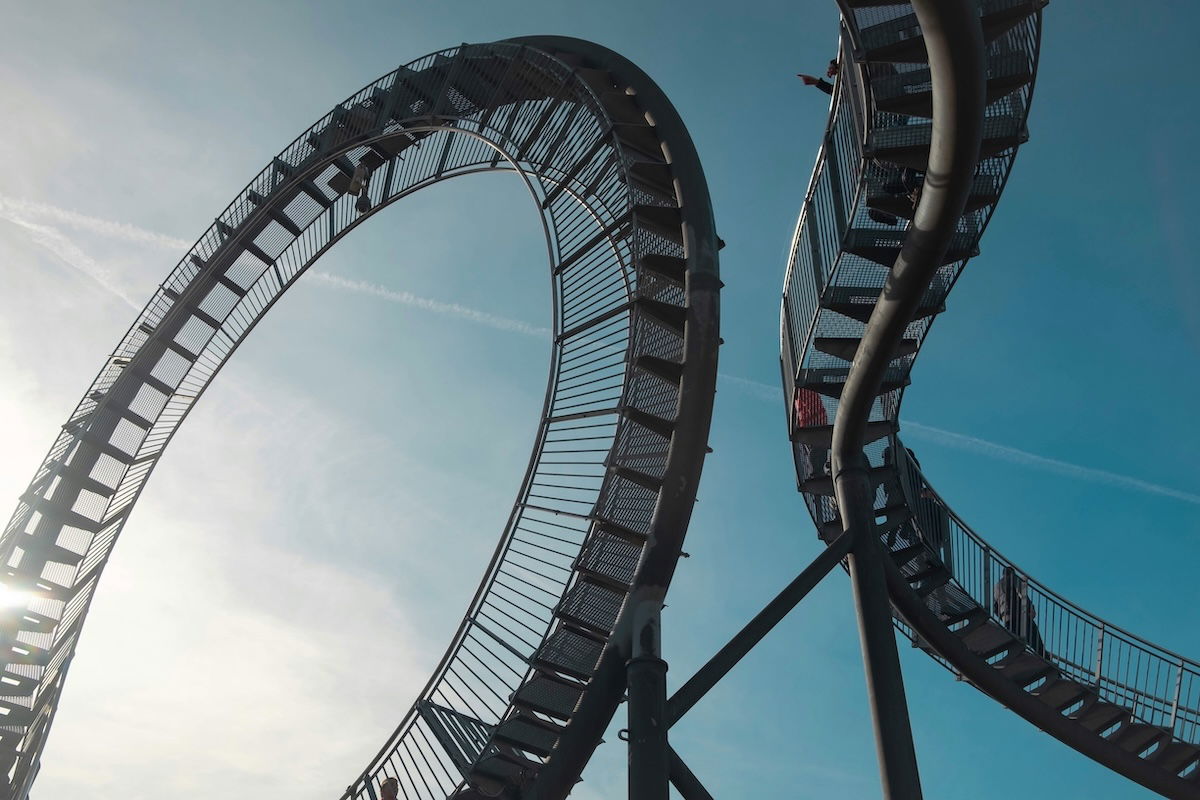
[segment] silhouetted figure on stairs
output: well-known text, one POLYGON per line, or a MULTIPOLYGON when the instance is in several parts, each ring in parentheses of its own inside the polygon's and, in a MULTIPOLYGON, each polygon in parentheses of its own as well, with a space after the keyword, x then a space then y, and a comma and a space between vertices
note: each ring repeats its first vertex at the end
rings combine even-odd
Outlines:
POLYGON ((1023 640, 1035 652, 1041 657, 1046 658, 1046 650, 1035 621, 1036 610, 1028 596, 1028 580, 1023 576, 1018 576, 1012 567, 1008 566, 994 588, 993 595, 994 610, 1010 631, 1023 640))

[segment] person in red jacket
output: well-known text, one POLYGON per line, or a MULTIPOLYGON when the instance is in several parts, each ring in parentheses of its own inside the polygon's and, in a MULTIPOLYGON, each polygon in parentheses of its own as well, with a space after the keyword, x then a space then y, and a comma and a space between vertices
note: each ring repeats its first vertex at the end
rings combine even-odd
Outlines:
MULTIPOLYGON (((828 425, 828 417, 820 394, 810 389, 796 388, 793 401, 793 430, 828 425)), ((797 452, 801 447, 808 450, 807 456, 810 468, 809 477, 824 475, 827 471, 826 464, 829 452, 827 448, 797 445, 797 452)))

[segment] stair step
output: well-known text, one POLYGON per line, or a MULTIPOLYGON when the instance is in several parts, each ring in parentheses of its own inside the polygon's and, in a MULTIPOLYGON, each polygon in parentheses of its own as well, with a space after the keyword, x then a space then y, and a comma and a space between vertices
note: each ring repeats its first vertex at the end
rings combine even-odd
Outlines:
POLYGON ((663 162, 648 160, 636 159, 629 164, 630 178, 636 187, 661 200, 673 204, 678 202, 674 184, 673 174, 669 165, 663 162))
MULTIPOLYGON (((865 154, 874 159, 923 172, 928 168, 929 150, 933 124, 914 124, 885 128, 875 128, 865 154)), ((1028 136, 1022 119, 1011 115, 985 117, 983 128, 979 159, 984 160, 1027 141, 1028 136)))
POLYGON ((637 299, 638 311, 664 328, 682 338, 684 335, 688 308, 643 297, 637 299))
POLYGON ((622 411, 623 416, 635 423, 667 439, 673 438, 675 422, 627 405, 622 411))
POLYGON ((1124 708, 1102 700, 1086 703, 1078 710, 1068 715, 1069 718, 1077 721, 1084 727, 1099 734, 1116 723, 1129 719, 1129 712, 1124 708))
MULTIPOLYGON (((923 63, 927 61, 924 38, 914 13, 862 28, 860 32, 860 38, 864 52, 863 61, 902 63, 923 63)), ((1046 4, 1044 0, 984 0, 981 4, 981 22, 985 42, 992 41, 1030 15, 1036 13, 1046 4)))
MULTIPOLYGON (((844 378, 840 381, 811 380, 796 384, 798 388, 803 388, 831 398, 840 398, 845 387, 845 382, 844 378)), ((903 378, 895 377, 890 379, 885 377, 878 390, 877 395, 882 395, 908 386, 912 382, 906 374, 903 378)), ((849 370, 842 370, 843 374, 849 370)))
POLYGON ((643 355, 638 357, 635 362, 635 367, 642 371, 655 376, 667 382, 678 386, 681 382, 683 367, 682 363, 670 361, 652 356, 643 355))
MULTIPOLYGON (((821 307, 866 324, 870 318, 881 290, 868 287, 832 287, 826 292, 826 296, 821 303, 821 307)), ((913 317, 914 321, 938 314, 945 310, 944 304, 940 302, 934 305, 927 302, 927 298, 923 298, 913 317)))
POLYGON ((989 658, 1003 651, 1010 649, 1019 643, 1010 631, 998 625, 989 619, 987 622, 964 633, 956 632, 971 651, 982 658, 989 658))
POLYGON ((1043 703, 1057 711, 1061 711, 1069 707, 1076 702, 1089 691, 1084 685, 1065 677, 1061 676, 1055 680, 1051 681, 1039 688, 1031 691, 1031 694, 1038 698, 1043 703))
POLYGON ((946 627, 961 638, 974 629, 986 623, 989 619, 987 612, 983 609, 977 606, 963 611, 940 614, 939 618, 946 627), (959 625, 959 628, 951 628, 955 625, 959 625))
POLYGON ((686 275, 686 261, 681 258, 663 255, 652 254, 643 256, 638 261, 639 266, 642 270, 650 272, 674 284, 682 287, 685 283, 686 275))
MULTIPOLYGON (((890 269, 894 266, 902 248, 907 235, 907 230, 884 230, 859 228, 850 230, 846 235, 843 246, 844 251, 879 264, 884 267, 890 269)), ((975 241, 977 237, 974 233, 960 233, 955 233, 948 248, 942 259, 941 266, 979 255, 975 241)))
POLYGON ((559 731, 529 715, 519 713, 497 726, 494 736, 495 739, 508 744, 524 752, 543 757, 549 756, 558 740, 559 731))
MULTIPOLYGON (((912 518, 912 511, 903 503, 895 503, 875 510, 875 531, 878 536, 886 535, 912 518)), ((821 538, 830 541, 842 532, 842 522, 839 515, 835 515, 833 519, 821 525, 821 538)))
POLYGON ((546 674, 539 673, 517 690, 512 699, 514 706, 550 716, 566 721, 570 718, 584 690, 583 686, 570 683, 546 674))
POLYGON ((607 528, 598 526, 588 540, 574 566, 580 573, 589 577, 595 582, 604 583, 615 589, 627 591, 632 582, 642 550, 642 545, 619 535, 607 528))
POLYGON ((1187 768, 1200 758, 1200 745, 1179 741, 1171 741, 1148 759, 1156 765, 1169 772, 1177 774, 1187 768))
POLYGON ((560 627, 553 631, 534 656, 535 665, 585 681, 590 678, 603 649, 603 645, 593 639, 567 628, 560 627))
MULTIPOLYGON (((804 481, 800 487, 803 492, 820 496, 834 496, 834 485, 832 476, 815 476, 804 481)), ((894 467, 887 465, 869 468, 868 475, 873 487, 881 484, 895 473, 894 467)))
MULTIPOLYGON (((852 362, 861 343, 861 337, 815 337, 813 341, 813 348, 819 351, 846 361, 852 362)), ((905 357, 916 353, 920 342, 915 339, 902 339, 897 345, 892 359, 905 357)))
POLYGON ((618 614, 627 594, 606 585, 580 580, 559 604, 555 613, 558 618, 606 637, 611 633, 618 614))
POLYGON ((622 148, 635 157, 640 156, 645 160, 665 162, 663 155, 661 142, 654 127, 647 124, 623 124, 617 123, 613 126, 615 135, 622 148))
POLYGON ((1170 739, 1170 732, 1163 727, 1137 722, 1133 722, 1125 727, 1115 739, 1117 745, 1130 752, 1139 755, 1154 744, 1164 739, 1170 739))
MULTIPOLYGON (((917 117, 932 118, 932 94, 929 87, 930 73, 928 68, 896 74, 883 74, 871 79, 872 95, 878 110, 917 117)), ((1027 54, 1012 51, 989 54, 987 64, 987 78, 985 90, 985 102, 989 105, 1029 83, 1033 78, 1027 54)))
POLYGON ((928 553, 928 549, 921 542, 903 547, 897 550, 890 551, 889 555, 893 562, 898 568, 902 568, 916 557, 928 553))
MULTIPOLYGON (((792 434, 791 441, 812 446, 829 449, 832 443, 833 425, 821 425, 795 429, 792 434)), ((864 444, 870 443, 890 435, 896 431, 896 423, 890 420, 867 422, 864 444)))
POLYGON ((1000 669, 1003 675, 1017 685, 1024 688, 1034 682, 1057 672, 1056 668, 1038 655, 1023 649, 995 666, 1000 669))
POLYGON ((684 244, 681 210, 676 207, 637 205, 633 209, 637 224, 644 229, 680 246, 684 244))
POLYGON ((615 475, 640 486, 653 492, 658 492, 662 487, 662 479, 653 475, 628 467, 621 465, 610 465, 608 468, 609 472, 615 475))
POLYGON ((920 584, 913 587, 915 592, 919 597, 924 598, 937 589, 942 587, 949 583, 952 577, 951 573, 941 564, 934 564, 928 569, 910 579, 910 584, 920 584))

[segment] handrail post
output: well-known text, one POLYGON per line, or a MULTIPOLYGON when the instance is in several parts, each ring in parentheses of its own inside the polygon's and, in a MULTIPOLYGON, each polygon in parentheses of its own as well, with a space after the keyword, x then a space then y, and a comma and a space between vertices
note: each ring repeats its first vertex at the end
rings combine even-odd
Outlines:
POLYGON ((1174 736, 1174 734, 1182 683, 1182 678, 1184 665, 1182 658, 1177 666, 1177 672, 1174 689, 1169 722, 1168 726, 1174 736))
POLYGON ((1095 661, 1094 679, 1097 689, 1100 689, 1103 661, 1104 640, 1105 632, 1105 623, 1102 621, 1098 631, 1095 661))
POLYGON ((989 616, 992 614, 992 556, 990 547, 984 546, 982 549, 982 595, 979 599, 981 603, 988 612, 989 616))

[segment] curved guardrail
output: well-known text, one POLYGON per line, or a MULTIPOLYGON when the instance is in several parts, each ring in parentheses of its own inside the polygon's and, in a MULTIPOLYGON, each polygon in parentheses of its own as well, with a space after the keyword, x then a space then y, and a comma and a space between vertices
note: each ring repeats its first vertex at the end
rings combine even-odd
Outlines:
MULTIPOLYGON (((1034 612, 1025 632, 1016 625, 1022 639, 1040 641, 1049 663, 1065 678, 1092 689, 1109 702, 1129 709, 1134 719, 1169 732, 1174 739, 1200 746, 1200 663, 1160 647, 1112 623, 1090 613, 1050 589, 1003 556, 973 530, 941 498, 918 467, 900 448, 906 474, 905 492, 914 515, 909 524, 915 537, 935 553, 950 573, 956 591, 968 596, 977 608, 991 609, 995 620, 1006 622, 994 608, 1006 592, 1005 573, 1011 569, 1017 589, 1025 593, 1034 612)), ((913 639, 910 628, 904 631, 913 639)))
POLYGON ((604 67, 609 51, 574 39, 530 39, 458 47, 421 57, 372 83, 317 120, 250 182, 175 268, 124 336, 60 432, 0 540, 4 586, 27 601, 0 614, 0 770, 7 778, 3 798, 18 800, 28 795, 88 606, 116 539, 164 448, 212 379, 270 307, 329 248, 379 209, 432 183, 481 170, 510 169, 524 180, 542 217, 554 288, 554 343, 545 402, 531 458, 515 506, 467 615, 426 688, 388 743, 344 796, 375 799, 375 781, 396 778, 401 797, 439 797, 477 790, 492 796, 533 783, 571 721, 616 625, 626 596, 640 586, 649 552, 674 566, 690 513, 704 453, 716 375, 717 315, 716 239, 702 173, 682 125, 655 124, 675 114, 650 80, 625 61, 621 76, 604 67))
MULTIPOLYGON (((987 50, 987 105, 979 161, 967 207, 945 258, 899 343, 869 417, 867 454, 873 486, 876 529, 890 556, 886 565, 897 627, 947 667, 1057 738, 1114 770, 1170 797, 1196 797, 1200 780, 1197 665, 1088 614, 1025 575, 972 532, 933 492, 897 436, 899 406, 916 355, 963 266, 972 256, 1008 177, 1018 146, 1027 139, 1025 123, 1037 68, 1043 2, 1036 0, 976 0, 987 50)), ((799 486, 823 539, 831 540, 843 531, 827 466, 833 420, 849 368, 920 197, 930 142, 931 93, 921 31, 911 7, 902 2, 842 0, 841 64, 828 125, 794 237, 785 283, 781 321, 781 355, 786 403, 799 486)))

